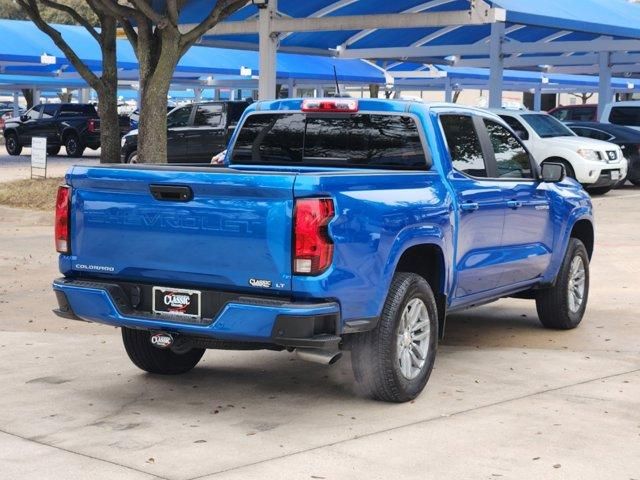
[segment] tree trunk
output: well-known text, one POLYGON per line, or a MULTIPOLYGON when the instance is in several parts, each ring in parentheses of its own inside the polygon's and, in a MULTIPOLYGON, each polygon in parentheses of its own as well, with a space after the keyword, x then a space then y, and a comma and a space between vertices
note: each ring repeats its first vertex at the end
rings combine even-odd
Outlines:
POLYGON ((33 90, 29 89, 22 89, 22 93, 25 99, 27 105, 27 109, 29 109, 33 107, 34 106, 33 101, 33 90))
POLYGON ((379 98, 380 86, 381 85, 375 84, 370 84, 369 86, 369 90, 370 98, 379 98))
POLYGON ((167 163, 167 97, 174 71, 180 58, 179 37, 179 32, 164 28, 161 32, 162 38, 160 48, 162 49, 158 58, 158 62, 153 69, 149 69, 147 74, 142 74, 145 69, 140 71, 141 76, 140 83, 142 90, 140 113, 138 143, 138 158, 141 163, 167 163))
POLYGON ((97 89, 99 105, 101 153, 100 158, 100 163, 120 163, 120 135, 119 118, 117 110, 117 75, 116 52, 116 22, 114 18, 102 15, 101 19, 102 35, 102 77, 101 88, 97 89))

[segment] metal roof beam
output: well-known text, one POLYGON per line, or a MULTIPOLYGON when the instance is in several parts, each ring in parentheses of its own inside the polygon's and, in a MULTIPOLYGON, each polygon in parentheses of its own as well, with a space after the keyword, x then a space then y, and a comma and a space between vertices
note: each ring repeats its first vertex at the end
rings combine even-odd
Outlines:
MULTIPOLYGON (((307 18, 290 18, 274 17, 271 21, 271 33, 292 32, 310 32, 382 29, 397 29, 446 26, 487 24, 506 20, 506 11, 499 8, 489 8, 483 5, 464 11, 416 13, 380 14, 307 18)), ((220 35, 253 34, 258 33, 258 22, 253 20, 222 22, 209 31, 206 35, 220 35)), ((195 25, 187 24, 179 26, 182 31, 190 31, 195 25)))
POLYGON ((504 54, 522 54, 531 53, 536 54, 555 53, 578 52, 599 52, 606 51, 610 52, 635 50, 640 52, 640 40, 624 40, 602 39, 597 39, 588 41, 566 41, 544 42, 533 42, 529 43, 512 41, 504 44, 503 49, 504 54))
POLYGON ((473 45, 449 45, 418 47, 391 47, 360 49, 337 49, 337 56, 341 58, 350 58, 355 59, 359 58, 392 59, 409 59, 443 57, 463 53, 466 55, 489 55, 489 44, 475 44, 473 45))

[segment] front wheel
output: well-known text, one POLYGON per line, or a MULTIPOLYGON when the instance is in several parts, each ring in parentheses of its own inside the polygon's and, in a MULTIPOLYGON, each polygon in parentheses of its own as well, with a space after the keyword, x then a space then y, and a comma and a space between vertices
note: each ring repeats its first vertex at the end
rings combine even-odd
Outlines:
POLYGON ((149 331, 132 329, 122 327, 122 336, 125 349, 130 359, 137 367, 150 373, 168 375, 173 375, 185 373, 193 369, 203 356, 205 349, 201 348, 193 348, 183 353, 177 353, 169 349, 163 349, 153 346, 151 342, 151 335, 149 331))
POLYGON ((20 155, 22 151, 22 146, 19 141, 17 135, 14 133, 10 133, 5 136, 5 143, 6 149, 8 154, 14 156, 20 155))
POLYGON ((138 160, 138 154, 137 150, 135 150, 131 152, 126 156, 125 163, 130 164, 135 164, 139 163, 138 160))
POLYGON ((374 330, 355 335, 351 346, 352 354, 352 363, 355 379, 366 395, 376 399, 391 402, 405 402, 416 398, 424 388, 432 371, 436 355, 438 332, 438 313, 434 295, 428 283, 420 276, 410 273, 397 273, 394 277, 378 324, 374 330))
POLYGON ((589 290, 589 259, 587 251, 583 243, 575 238, 571 238, 562 264, 554 286, 537 292, 536 305, 539 318, 541 322, 546 328, 567 330, 575 328, 580 324, 586 309, 589 290))

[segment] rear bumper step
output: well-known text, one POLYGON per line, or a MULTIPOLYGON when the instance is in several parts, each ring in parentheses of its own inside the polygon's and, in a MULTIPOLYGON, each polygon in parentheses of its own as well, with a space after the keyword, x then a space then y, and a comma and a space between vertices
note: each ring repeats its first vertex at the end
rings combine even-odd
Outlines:
POLYGON ((223 292, 207 291, 210 298, 209 315, 203 311, 203 319, 196 321, 157 315, 148 311, 134 308, 133 303, 139 308, 144 308, 146 287, 127 283, 113 283, 62 278, 54 281, 53 286, 60 307, 53 312, 64 318, 132 328, 171 332, 177 334, 240 342, 257 342, 295 348, 316 348, 326 350, 336 350, 341 339, 339 335, 341 326, 339 305, 335 302, 309 303, 275 299, 271 297, 245 296, 223 292), (136 288, 130 289, 131 284, 136 288))

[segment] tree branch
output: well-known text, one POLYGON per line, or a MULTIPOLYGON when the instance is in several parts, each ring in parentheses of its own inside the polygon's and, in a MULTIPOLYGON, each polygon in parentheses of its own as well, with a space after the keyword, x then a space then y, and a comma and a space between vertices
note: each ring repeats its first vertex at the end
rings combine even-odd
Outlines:
POLYGON ((151 5, 145 0, 130 0, 137 10, 143 14, 150 20, 159 28, 162 29, 168 26, 169 22, 166 16, 162 15, 155 11, 151 5))
POLYGON ((103 85, 101 79, 92 72, 77 55, 69 45, 63 38, 59 31, 50 26, 47 22, 43 20, 36 2, 36 0, 16 0, 16 2, 30 18, 38 28, 50 37, 58 48, 64 53, 67 58, 73 65, 81 76, 85 79, 90 86, 96 90, 102 89, 103 85))
POLYGON ((120 17, 128 18, 136 16, 137 12, 136 9, 119 4, 116 0, 91 0, 95 2, 95 5, 106 12, 108 12, 115 16, 120 17))
POLYGON ((85 28, 94 38, 99 44, 100 40, 100 35, 91 24, 74 9, 66 5, 56 2, 49 0, 39 0, 44 6, 58 10, 63 12, 70 16, 74 21, 85 28))
POLYGON ((116 17, 124 31, 129 41, 132 45, 135 51, 138 47, 138 34, 131 23, 128 18, 120 17, 116 17))
POLYGON ((239 8, 243 6, 247 3, 247 0, 218 0, 206 19, 205 19, 198 25, 191 30, 181 35, 181 46, 183 53, 187 49, 201 37, 218 23, 223 20, 239 8))

